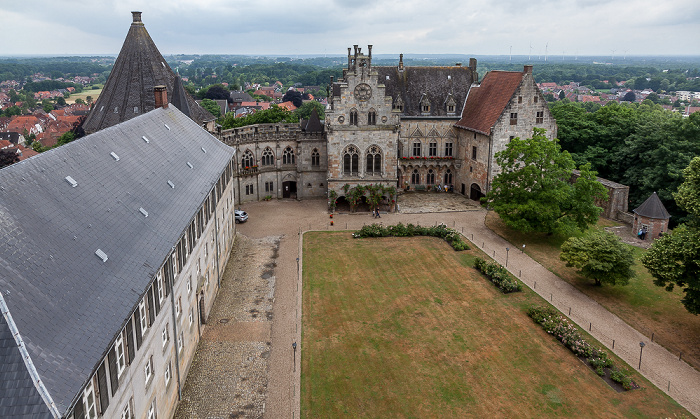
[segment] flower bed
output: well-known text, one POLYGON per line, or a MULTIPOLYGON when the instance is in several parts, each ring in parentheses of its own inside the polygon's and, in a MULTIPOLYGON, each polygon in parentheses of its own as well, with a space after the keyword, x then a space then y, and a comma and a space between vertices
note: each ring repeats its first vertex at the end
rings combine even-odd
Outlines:
POLYGON ((615 382, 621 384, 625 391, 638 387, 631 379, 626 372, 616 367, 605 351, 599 348, 594 347, 583 338, 578 328, 571 323, 554 308, 540 306, 528 308, 527 314, 537 323, 542 326, 547 333, 551 334, 555 337, 579 357, 585 360, 590 367, 600 376, 605 377, 608 372, 610 379, 615 382))
POLYGON ((460 233, 453 229, 449 228, 442 224, 434 227, 424 227, 411 224, 404 225, 400 223, 394 226, 389 226, 385 227, 378 224, 365 225, 358 231, 352 234, 354 238, 379 237, 402 237, 425 236, 438 237, 443 239, 449 243, 456 251, 468 250, 469 246, 462 239, 460 233))
POLYGON ((504 293, 508 293, 521 291, 521 284, 501 265, 495 262, 490 263, 480 258, 475 258, 474 267, 482 273, 504 293))

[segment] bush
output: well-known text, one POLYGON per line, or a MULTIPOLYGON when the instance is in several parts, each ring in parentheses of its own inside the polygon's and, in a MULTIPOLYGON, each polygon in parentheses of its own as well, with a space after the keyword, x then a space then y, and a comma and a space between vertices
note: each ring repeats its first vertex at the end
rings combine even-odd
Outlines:
POLYGON ((448 242, 455 251, 469 250, 469 246, 463 241, 459 232, 443 225, 427 227, 416 226, 410 223, 406 225, 399 223, 398 225, 385 227, 377 224, 365 225, 358 231, 352 234, 354 238, 379 237, 387 237, 391 236, 396 237, 428 236, 441 238, 448 242))
POLYGON ((501 265, 495 262, 490 263, 480 258, 475 258, 474 267, 485 275, 504 293, 509 293, 519 291, 521 291, 521 284, 501 265))

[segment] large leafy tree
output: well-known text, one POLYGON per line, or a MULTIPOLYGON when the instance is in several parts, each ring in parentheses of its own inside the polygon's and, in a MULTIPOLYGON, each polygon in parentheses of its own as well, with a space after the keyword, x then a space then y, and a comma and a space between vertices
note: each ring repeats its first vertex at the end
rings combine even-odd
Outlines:
POLYGON ((19 161, 19 157, 17 154, 16 149, 12 148, 10 149, 4 149, 0 150, 0 168, 13 164, 19 161))
POLYGON ((568 152, 562 151, 557 140, 548 140, 543 129, 535 128, 531 139, 512 139, 505 150, 496 153, 495 158, 497 163, 501 168, 501 173, 496 176, 486 198, 505 223, 510 227, 524 232, 567 233, 577 229, 582 230, 597 222, 601 209, 595 205, 595 199, 606 199, 606 188, 596 180, 595 174, 587 164, 580 168, 580 176, 574 180, 572 174, 575 164, 568 152))
POLYGON ((314 101, 310 101, 305 103, 300 107, 293 112, 298 117, 302 119, 309 119, 309 118, 314 108, 317 112, 320 120, 325 120, 325 107, 321 103, 314 101))
POLYGON ((570 266, 577 268, 579 273, 585 277, 594 280, 596 285, 600 286, 604 283, 615 285, 627 285, 634 274, 632 267, 634 263, 634 255, 628 246, 621 242, 619 238, 613 234, 605 232, 596 232, 582 237, 572 237, 562 244, 560 258, 570 266))
POLYGON ((677 227, 671 234, 665 235, 655 241, 651 248, 642 257, 641 261, 654 278, 654 285, 662 286, 671 292, 676 285, 682 288, 685 295, 681 301, 687 310, 695 315, 700 314, 700 157, 695 157, 684 171, 684 181, 674 196, 678 205, 689 213, 688 222, 677 227))
POLYGON ((238 118, 235 116, 235 112, 231 112, 226 115, 222 124, 223 129, 227 129, 250 125, 256 124, 281 122, 292 123, 298 122, 298 117, 291 112, 284 108, 279 107, 273 104, 268 110, 261 110, 247 116, 238 118))
POLYGON ((203 108, 210 112, 211 114, 217 118, 221 116, 221 109, 217 102, 213 101, 215 100, 205 98, 200 103, 202 107, 203 108))

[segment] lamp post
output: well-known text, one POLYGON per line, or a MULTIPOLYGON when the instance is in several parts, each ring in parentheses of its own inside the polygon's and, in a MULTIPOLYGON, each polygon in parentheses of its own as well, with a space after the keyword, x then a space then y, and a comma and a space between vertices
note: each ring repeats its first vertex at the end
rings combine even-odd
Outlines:
POLYGON ((524 253, 525 248, 525 244, 523 244, 522 247, 522 253, 524 253))
POLYGON ((507 254, 505 266, 507 269, 508 263, 509 249, 507 246, 506 250, 507 254))
POLYGON ((296 357, 296 353, 297 343, 295 342, 294 341, 292 345, 293 349, 293 356, 294 362, 293 360, 294 372, 296 369, 296 365, 295 361, 296 357))
POLYGON ((642 358, 643 349, 645 345, 645 343, 644 342, 640 342, 640 356, 638 370, 642 369, 641 368, 642 358))

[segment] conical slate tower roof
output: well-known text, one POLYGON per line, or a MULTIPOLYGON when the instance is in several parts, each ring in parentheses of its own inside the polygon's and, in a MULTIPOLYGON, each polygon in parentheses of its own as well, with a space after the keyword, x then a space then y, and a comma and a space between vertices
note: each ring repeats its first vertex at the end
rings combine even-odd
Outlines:
POLYGON ((637 208, 633 212, 641 216, 656 219, 669 219, 670 215, 665 208, 663 204, 660 200, 656 192, 655 192, 637 208))
MULTIPOLYGON (((120 123, 147 112, 155 108, 154 86, 166 85, 169 98, 173 95, 176 76, 159 51, 141 21, 141 12, 132 12, 133 21, 121 50, 103 90, 83 125, 84 133, 89 134, 120 123)), ((210 113, 202 108, 185 92, 188 113, 178 106, 183 112, 200 125, 215 119, 210 113)))

